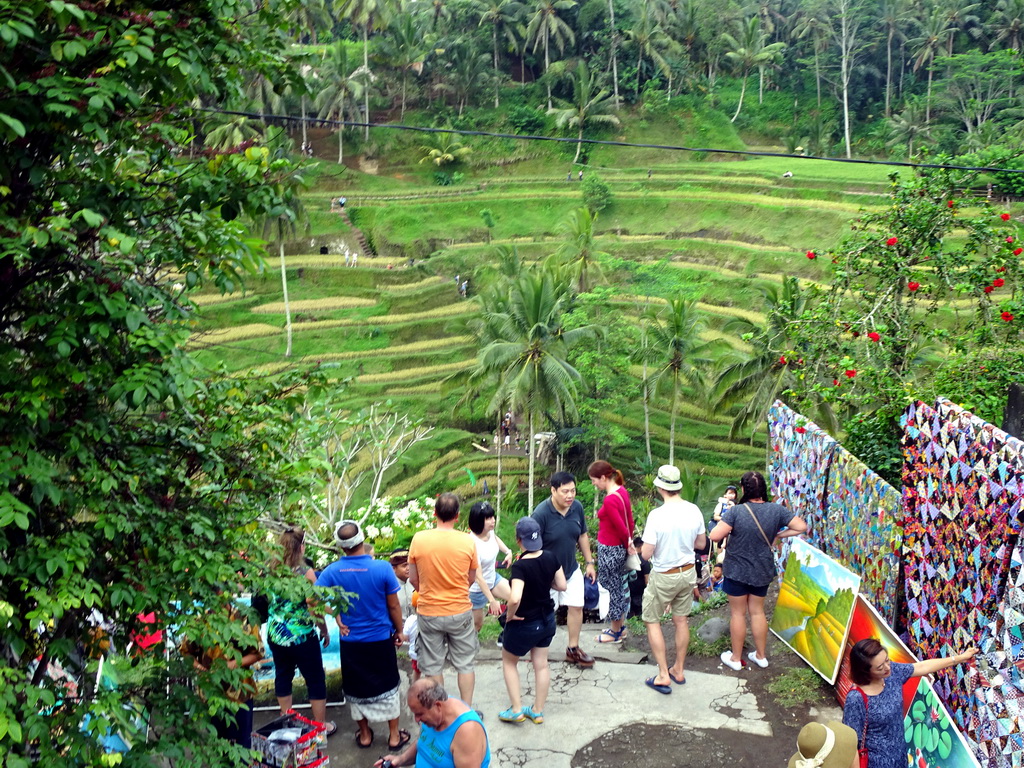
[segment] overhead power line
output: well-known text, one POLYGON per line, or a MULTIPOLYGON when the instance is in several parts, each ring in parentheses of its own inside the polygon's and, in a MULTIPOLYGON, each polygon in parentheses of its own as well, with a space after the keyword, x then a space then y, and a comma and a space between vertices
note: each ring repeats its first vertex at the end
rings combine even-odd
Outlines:
POLYGON ((264 121, 269 119, 274 120, 315 123, 321 125, 406 131, 425 133, 441 133, 518 140, 577 144, 582 143, 593 145, 665 150, 692 153, 718 154, 778 158, 796 160, 817 160, 826 162, 913 168, 986 172, 1024 173, 1024 169, 1003 168, 986 166, 968 166, 932 163, 917 163, 887 160, 854 159, 749 150, 689 147, 683 146, 594 139, 515 134, 486 131, 413 126, 401 124, 346 121, 288 115, 281 115, 209 108, 199 110, 213 113, 247 117, 264 121))

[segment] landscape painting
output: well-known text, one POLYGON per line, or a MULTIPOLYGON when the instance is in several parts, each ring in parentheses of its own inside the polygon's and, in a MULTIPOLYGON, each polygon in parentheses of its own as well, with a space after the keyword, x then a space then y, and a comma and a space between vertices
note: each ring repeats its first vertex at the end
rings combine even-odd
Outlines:
POLYGON ((860 577, 814 547, 799 539, 795 539, 786 561, 780 593, 770 625, 771 630, 823 677, 830 683, 834 683, 838 674, 842 654, 860 583, 860 577))
MULTIPOLYGON (((904 663, 913 663, 919 660, 900 639, 867 598, 860 593, 856 600, 846 641, 839 674, 836 684, 836 692, 840 705, 845 704, 845 698, 852 684, 849 674, 850 654, 853 645, 863 639, 876 638, 887 652, 891 662, 904 663)), ((912 678, 905 683, 903 689, 903 713, 906 714, 917 691, 917 679, 912 678)))

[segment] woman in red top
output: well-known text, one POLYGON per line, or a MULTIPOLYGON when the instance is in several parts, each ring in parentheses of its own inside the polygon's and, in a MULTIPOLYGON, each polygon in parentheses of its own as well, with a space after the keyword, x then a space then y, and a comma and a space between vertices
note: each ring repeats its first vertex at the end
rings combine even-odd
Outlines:
POLYGON ((629 495, 625 488, 623 474, 606 461, 600 460, 592 463, 587 470, 590 480, 597 489, 606 493, 604 501, 597 514, 598 522, 598 581, 610 594, 608 617, 611 621, 611 627, 605 630, 598 638, 599 643, 620 643, 626 630, 624 625, 630 605, 628 588, 622 572, 626 557, 635 551, 632 543, 634 523, 629 495))

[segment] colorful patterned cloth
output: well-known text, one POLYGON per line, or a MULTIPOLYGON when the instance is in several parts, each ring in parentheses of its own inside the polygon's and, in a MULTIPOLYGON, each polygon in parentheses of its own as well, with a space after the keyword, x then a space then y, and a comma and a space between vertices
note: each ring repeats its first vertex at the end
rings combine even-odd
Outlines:
MULTIPOLYGON (((904 548, 906 607, 911 648, 923 658, 954 655, 972 644, 996 652, 1000 598, 998 590, 1010 566, 1010 550, 1007 543, 1019 529, 1020 495, 1024 482, 1024 444, 946 400, 940 399, 935 407, 919 402, 908 407, 901 420, 904 427, 904 548)), ((969 739, 979 741, 971 730, 971 691, 967 677, 969 667, 962 665, 937 673, 935 689, 969 739)))
MULTIPOLYGON (((771 492, 775 500, 784 502, 808 523, 809 529, 805 539, 861 576, 861 590, 889 623, 895 625, 900 592, 899 566, 902 543, 902 503, 900 493, 839 444, 823 430, 777 400, 769 414, 770 449, 769 466, 771 492)), ((785 539, 779 561, 783 565, 790 549, 785 539)))
POLYGON ((985 768, 1022 768, 1024 764, 1024 738, 1021 727, 1021 721, 1024 716, 1024 692, 1020 672, 1012 665, 999 672, 986 663, 969 668, 967 675, 967 686, 970 693, 969 712, 966 723, 967 739, 976 757, 985 768))

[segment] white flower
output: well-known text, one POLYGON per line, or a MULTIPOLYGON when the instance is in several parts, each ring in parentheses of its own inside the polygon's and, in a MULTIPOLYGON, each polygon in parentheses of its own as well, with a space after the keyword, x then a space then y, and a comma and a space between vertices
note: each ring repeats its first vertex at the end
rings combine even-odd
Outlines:
POLYGON ((381 529, 381 533, 384 538, 392 538, 394 534, 392 527, 386 526, 381 529))
POLYGON ((365 531, 366 535, 371 539, 376 538, 380 535, 380 530, 376 526, 371 524, 366 526, 365 531))

